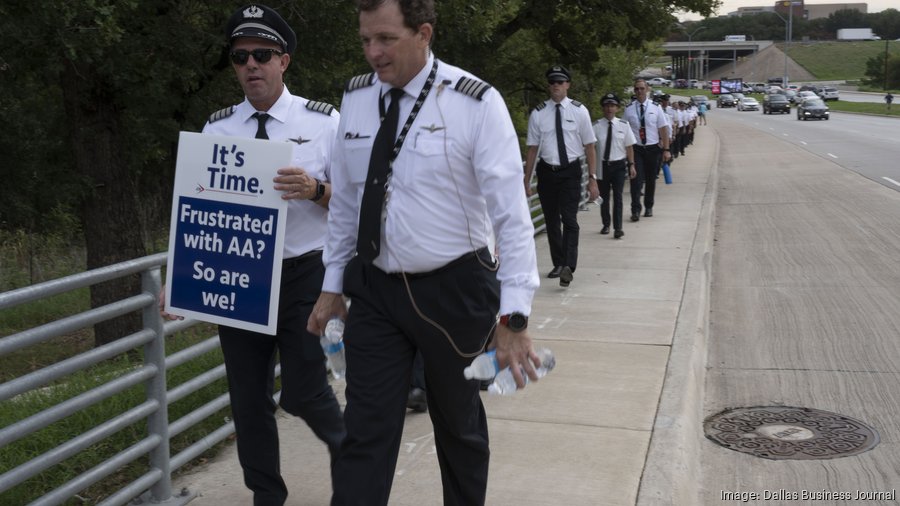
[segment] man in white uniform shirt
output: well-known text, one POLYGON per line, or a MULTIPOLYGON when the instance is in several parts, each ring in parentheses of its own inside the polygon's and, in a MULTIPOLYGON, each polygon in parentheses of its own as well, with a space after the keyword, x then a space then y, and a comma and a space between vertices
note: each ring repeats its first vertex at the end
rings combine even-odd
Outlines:
POLYGON ((351 78, 345 91, 332 172, 334 188, 330 209, 323 290, 309 323, 309 330, 318 333, 332 316, 346 317, 345 338, 347 370, 345 422, 349 431, 333 473, 333 505, 388 505, 400 444, 414 355, 419 349, 425 362, 426 392, 443 484, 443 505, 479 505, 485 502, 489 456, 486 414, 480 399, 480 382, 463 378, 463 369, 485 349, 492 334, 500 367, 511 366, 519 387, 525 387, 520 365, 532 380, 537 378, 533 367, 539 363, 526 328, 533 295, 539 284, 531 219, 521 183, 521 157, 513 125, 500 93, 465 71, 436 59, 429 49, 436 17, 432 0, 364 0, 359 2, 359 31, 365 57, 375 72, 351 78), (502 259, 498 266, 490 251, 493 230, 502 259), (341 293, 352 300, 348 315, 341 293))
POLYGON ((599 181, 599 191, 601 199, 601 217, 603 225, 600 234, 610 234, 610 190, 612 190, 614 204, 612 216, 612 224, 614 228, 614 238, 619 239, 624 236, 623 225, 623 193, 625 179, 633 179, 636 175, 633 148, 635 138, 628 123, 616 117, 621 100, 614 93, 607 93, 601 100, 604 116, 594 124, 593 128, 597 138, 596 149, 599 168, 597 174, 591 174, 591 178, 599 181))
MULTIPOLYGON (((563 67, 558 65, 550 68, 546 73, 551 97, 536 107, 529 116, 524 184, 527 195, 531 194, 530 184, 532 172, 537 167, 538 191, 544 218, 553 268, 547 277, 560 279, 560 286, 567 287, 573 279, 573 274, 577 265, 579 230, 577 216, 581 195, 582 168, 580 157, 586 157, 589 174, 596 174, 596 161, 592 146, 596 141, 591 125, 590 113, 584 105, 567 97, 570 81, 570 72, 563 67)), ((589 180, 589 192, 592 200, 597 198, 599 192, 595 180, 589 180)))
MULTIPOLYGON (((277 357, 281 365, 281 395, 279 403, 286 412, 301 417, 328 447, 334 462, 345 433, 340 406, 328 381, 325 360, 318 336, 306 332, 306 323, 320 289, 325 271, 322 260, 331 187, 327 180, 339 117, 333 106, 292 95, 282 80, 296 45, 296 35, 276 11, 263 5, 248 5, 236 11, 228 21, 225 33, 234 70, 245 95, 244 102, 223 109, 211 115, 202 133, 264 139, 274 142, 290 142, 293 149, 292 167, 280 168, 272 186, 287 202, 286 233, 284 245, 277 332, 275 336, 219 325, 219 336, 225 363, 239 460, 243 471, 245 485, 252 491, 254 506, 279 506, 284 504, 289 492, 280 473, 279 439, 275 416, 277 406, 273 400, 274 366, 277 357)), ((177 318, 163 311, 163 317, 177 318)), ((166 303, 161 296, 160 311, 166 303)))
POLYGON ((671 161, 668 136, 666 128, 666 113, 649 98, 649 85, 642 79, 636 79, 634 83, 635 99, 625 109, 623 117, 630 125, 637 142, 634 147, 637 176, 631 180, 631 221, 639 221, 642 207, 640 197, 643 191, 644 199, 644 216, 648 217, 652 216, 655 197, 656 180, 661 166, 661 161, 671 161))

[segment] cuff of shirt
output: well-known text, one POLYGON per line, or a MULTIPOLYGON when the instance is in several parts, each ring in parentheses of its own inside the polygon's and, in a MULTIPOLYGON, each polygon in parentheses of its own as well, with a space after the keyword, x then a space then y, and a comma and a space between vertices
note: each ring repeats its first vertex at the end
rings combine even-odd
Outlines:
POLYGON ((532 301, 535 290, 528 288, 511 286, 509 287, 501 287, 501 295, 500 310, 499 314, 503 315, 515 312, 519 312, 527 316, 530 316, 532 301))
POLYGON ((326 270, 322 287, 322 292, 343 293, 343 287, 344 267, 327 267, 326 270))

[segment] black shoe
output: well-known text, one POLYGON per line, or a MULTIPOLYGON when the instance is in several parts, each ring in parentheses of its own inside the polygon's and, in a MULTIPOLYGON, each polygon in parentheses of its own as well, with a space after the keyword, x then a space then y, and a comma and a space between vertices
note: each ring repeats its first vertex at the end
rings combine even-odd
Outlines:
POLYGON ((632 222, 636 222, 640 220, 640 215, 637 213, 632 213, 631 218, 630 218, 632 222))
POLYGON ((560 277, 560 274, 563 268, 559 266, 555 266, 549 273, 547 277, 550 278, 556 278, 560 277))
POLYGON ((604 235, 609 234, 610 230, 610 228, 608 225, 604 225, 599 233, 604 235))
POLYGON ((567 266, 565 266, 560 273, 559 277, 561 282, 559 282, 561 287, 568 287, 573 279, 573 274, 571 269, 567 266))
POLYGON ((616 230, 614 233, 614 237, 615 239, 619 239, 624 236, 624 231, 620 230, 616 230))
POLYGON ((425 391, 422 389, 414 386, 409 392, 407 404, 407 408, 419 413, 423 413, 427 411, 427 400, 425 391))
POLYGON ((650 209, 646 209, 644 213, 644 216, 647 217, 652 217, 653 215, 652 210, 650 209))

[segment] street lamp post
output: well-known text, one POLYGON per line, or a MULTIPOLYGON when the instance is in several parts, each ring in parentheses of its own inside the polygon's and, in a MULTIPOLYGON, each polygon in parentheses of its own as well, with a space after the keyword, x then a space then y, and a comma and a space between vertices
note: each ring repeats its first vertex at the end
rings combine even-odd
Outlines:
POLYGON ((790 44, 792 40, 792 21, 794 5, 802 5, 802 2, 797 2, 789 0, 786 0, 780 3, 789 8, 789 13, 788 20, 786 20, 780 16, 776 11, 776 13, 786 24, 785 48, 784 53, 785 57, 784 64, 784 73, 782 85, 786 89, 789 82, 788 69, 788 63, 789 57, 788 55, 790 44))
POLYGON ((691 85, 692 68, 693 66, 692 55, 692 39, 695 34, 700 31, 706 28, 706 26, 701 26, 696 29, 688 34, 689 43, 688 48, 688 75, 687 84, 689 89, 691 85))

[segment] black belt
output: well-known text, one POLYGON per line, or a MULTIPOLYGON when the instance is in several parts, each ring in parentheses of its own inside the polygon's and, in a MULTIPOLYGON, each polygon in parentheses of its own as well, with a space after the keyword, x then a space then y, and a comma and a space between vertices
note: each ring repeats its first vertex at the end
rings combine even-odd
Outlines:
POLYGON ((616 164, 624 164, 626 163, 626 159, 618 159, 620 160, 604 161, 602 162, 603 164, 610 165, 610 166, 616 164))
POLYGON ((637 149, 644 150, 659 150, 660 148, 657 144, 649 145, 640 145, 636 144, 632 146, 637 149))
POLYGON ((295 267, 308 260, 315 258, 320 258, 322 254, 322 250, 313 250, 298 256, 289 258, 283 260, 282 269, 289 269, 295 267))
POLYGON ((541 159, 539 163, 552 172, 558 172, 565 169, 571 167, 576 164, 580 166, 580 160, 578 160, 571 162, 567 165, 552 165, 547 163, 541 159))
MULTIPOLYGON (((469 261, 480 258, 487 262, 494 263, 491 257, 487 246, 465 254, 434 270, 420 273, 405 273, 406 279, 420 279, 439 274, 452 268, 469 261)), ((404 273, 389 273, 389 275, 397 277, 403 277, 404 273)))

